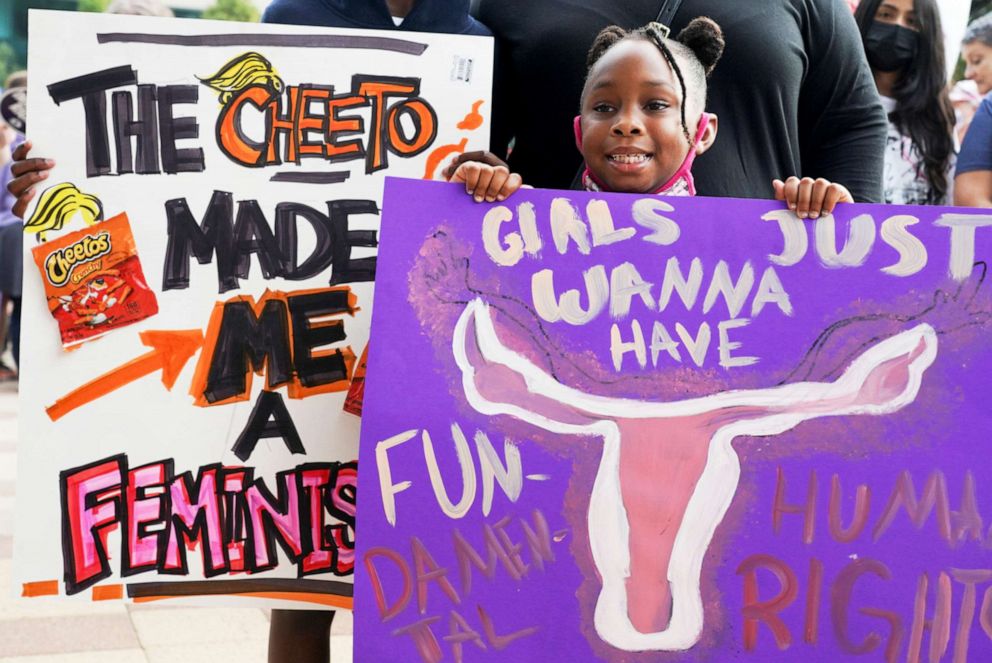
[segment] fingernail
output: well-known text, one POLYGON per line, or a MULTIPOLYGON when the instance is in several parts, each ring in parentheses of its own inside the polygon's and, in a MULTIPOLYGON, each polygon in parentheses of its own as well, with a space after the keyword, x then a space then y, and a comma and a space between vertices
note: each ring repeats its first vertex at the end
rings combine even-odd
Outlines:
POLYGON ((799 215, 800 218, 805 219, 807 218, 807 213, 803 212, 800 212, 799 215))
POLYGON ((796 205, 790 203, 789 205, 789 209, 794 211, 795 209, 796 211, 796 205))
POLYGON ((45 159, 45 163, 46 165, 51 167, 55 165, 55 161, 52 159, 45 159))
POLYGON ((809 216, 814 219, 819 218, 820 214, 817 212, 811 212, 809 216))
POLYGON ((44 179, 49 177, 49 172, 47 171, 42 171, 38 174, 40 179, 44 179))
POLYGON ((476 195, 473 199, 477 202, 482 202, 483 198, 480 196, 476 195))
POLYGON ((501 194, 500 193, 497 197, 497 201, 503 201, 505 200, 505 196, 501 194))

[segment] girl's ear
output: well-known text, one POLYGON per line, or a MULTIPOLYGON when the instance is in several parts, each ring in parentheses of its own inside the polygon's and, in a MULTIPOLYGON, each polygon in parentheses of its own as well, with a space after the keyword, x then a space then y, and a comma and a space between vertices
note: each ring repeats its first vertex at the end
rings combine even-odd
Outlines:
POLYGON ((697 142, 696 149, 696 154, 701 155, 707 151, 715 141, 718 129, 718 118, 715 114, 709 113, 703 113, 700 119, 700 123, 705 125, 698 128, 700 138, 697 142))

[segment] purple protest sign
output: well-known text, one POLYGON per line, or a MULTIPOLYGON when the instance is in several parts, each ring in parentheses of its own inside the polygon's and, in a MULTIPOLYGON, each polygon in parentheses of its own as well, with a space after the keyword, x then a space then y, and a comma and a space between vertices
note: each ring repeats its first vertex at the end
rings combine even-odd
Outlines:
POLYGON ((989 660, 992 651, 992 533, 985 528, 992 477, 986 458, 992 424, 986 400, 992 357, 986 338, 992 305, 983 257, 990 255, 992 217, 949 208, 843 205, 834 217, 802 222, 776 202, 523 190, 501 205, 475 204, 458 186, 392 179, 387 183, 363 419, 356 575, 356 661, 688 661, 989 660))

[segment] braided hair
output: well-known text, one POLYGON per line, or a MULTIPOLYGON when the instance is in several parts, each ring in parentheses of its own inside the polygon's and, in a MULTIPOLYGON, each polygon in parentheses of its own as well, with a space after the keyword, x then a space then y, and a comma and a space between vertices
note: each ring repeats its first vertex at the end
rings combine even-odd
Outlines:
POLYGON ((686 107, 688 100, 687 76, 693 89, 702 91, 701 103, 705 108, 706 77, 712 72, 723 52, 725 44, 722 31, 717 23, 706 17, 694 18, 673 40, 667 37, 667 29, 659 23, 652 23, 630 31, 614 25, 603 29, 596 37, 587 55, 587 79, 596 63, 615 45, 627 39, 645 39, 657 47, 677 78, 682 92, 681 121, 683 133, 690 147, 694 142, 686 120, 686 107), (685 66, 685 73, 679 63, 680 58, 685 66))

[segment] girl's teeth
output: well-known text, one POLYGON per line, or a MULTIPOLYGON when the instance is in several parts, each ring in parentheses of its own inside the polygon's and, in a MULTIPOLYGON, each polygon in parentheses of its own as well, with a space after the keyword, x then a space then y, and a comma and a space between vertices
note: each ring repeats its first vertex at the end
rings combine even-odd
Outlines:
POLYGON ((611 155, 609 159, 622 163, 640 163, 646 161, 649 157, 649 155, 643 154, 618 154, 616 155, 611 155))

